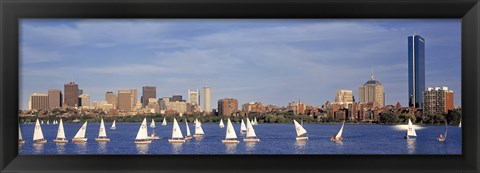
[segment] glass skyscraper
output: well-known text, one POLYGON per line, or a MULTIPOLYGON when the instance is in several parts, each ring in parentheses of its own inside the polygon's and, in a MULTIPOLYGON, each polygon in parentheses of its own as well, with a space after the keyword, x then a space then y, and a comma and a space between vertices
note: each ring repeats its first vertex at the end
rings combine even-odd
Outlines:
POLYGON ((425 91, 425 40, 419 35, 414 34, 408 37, 408 86, 409 102, 409 106, 418 108, 422 108, 422 92, 425 91))

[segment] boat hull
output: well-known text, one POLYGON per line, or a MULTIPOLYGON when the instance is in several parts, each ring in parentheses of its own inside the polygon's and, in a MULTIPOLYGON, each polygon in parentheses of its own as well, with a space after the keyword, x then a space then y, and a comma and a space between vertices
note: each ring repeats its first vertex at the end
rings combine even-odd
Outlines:
POLYGON ((116 129, 116 127, 112 127, 109 129, 114 130, 116 129))
POLYGON ((227 139, 229 140, 222 140, 222 143, 227 144, 234 144, 232 143, 237 144, 240 142, 237 140, 227 139))
POLYGON ((88 139, 86 138, 74 138, 73 137, 72 142, 77 143, 82 143, 87 142, 88 139))
POLYGON ((194 138, 191 136, 185 136, 185 140, 192 140, 194 138))
POLYGON ((25 142, 26 141, 22 140, 17 141, 20 143, 18 144, 25 144, 25 142))
POLYGON ((44 139, 40 140, 38 140, 34 141, 34 144, 44 144, 48 141, 44 139))
POLYGON ((150 139, 155 140, 157 140, 161 138, 158 136, 150 136, 150 139))
POLYGON ((66 139, 56 139, 52 141, 55 143, 68 143, 68 140, 66 139))
POLYGON ((258 142, 261 140, 258 138, 248 138, 244 139, 244 142, 258 142))
POLYGON ((195 134, 193 135, 195 138, 199 138, 204 137, 204 134, 195 134))
POLYGON ((304 141, 308 140, 308 137, 302 136, 300 137, 296 137, 296 140, 299 141, 304 141))
POLYGON ((135 144, 149 144, 153 141, 149 140, 144 140, 146 141, 135 141, 135 144))
POLYGON ((169 143, 184 143, 185 141, 185 139, 169 139, 169 141, 168 139, 169 143))
POLYGON ((95 138, 96 141, 101 142, 108 142, 111 140, 108 138, 95 138))
POLYGON ((442 142, 446 140, 446 138, 437 138, 438 141, 442 142))
POLYGON ((343 140, 344 139, 340 137, 340 138, 331 137, 333 138, 329 139, 333 142, 342 142, 343 140))
POLYGON ((405 135, 404 138, 407 139, 412 139, 417 137, 415 136, 411 136, 405 135))

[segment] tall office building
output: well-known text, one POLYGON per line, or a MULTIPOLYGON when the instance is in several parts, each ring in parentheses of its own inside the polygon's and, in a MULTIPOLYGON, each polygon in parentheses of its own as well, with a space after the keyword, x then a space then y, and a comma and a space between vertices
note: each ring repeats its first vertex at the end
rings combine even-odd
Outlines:
POLYGON ((130 89, 131 93, 131 97, 132 109, 133 111, 133 106, 134 108, 137 102, 137 97, 138 99, 137 94, 137 89, 130 89))
POLYGON ((182 100, 182 95, 173 95, 170 100, 170 102, 184 102, 183 98, 182 100))
POLYGON ((67 107, 76 107, 78 106, 79 86, 74 82, 70 82, 64 85, 64 106, 67 107))
POLYGON ((352 103, 353 101, 353 97, 352 90, 337 90, 336 93, 335 102, 342 103, 352 103))
POLYGON ((384 86, 378 81, 374 79, 374 77, 373 72, 372 72, 370 80, 366 82, 363 86, 359 88, 359 102, 362 103, 377 103, 380 107, 384 107, 385 105, 385 99, 384 86))
POLYGON ((62 107, 62 102, 63 104, 62 97, 62 91, 58 89, 51 89, 49 90, 48 91, 48 102, 49 108, 58 108, 62 107))
POLYGON ((409 106, 411 107, 422 108, 422 92, 425 91, 425 40, 419 35, 414 34, 408 37, 408 82, 409 106))
POLYGON ((192 104, 190 105, 195 105, 199 106, 200 104, 200 97, 198 88, 197 90, 190 90, 189 88, 188 93, 188 103, 192 104))
POLYGON ((210 113, 211 111, 211 88, 207 86, 206 86, 202 89, 204 89, 203 104, 202 102, 203 106, 203 111, 207 113, 210 113))
POLYGON ((87 94, 82 94, 78 97, 79 99, 79 108, 81 105, 81 108, 88 109, 90 108, 90 96, 87 94))
POLYGON ((48 109, 48 104, 49 100, 48 98, 48 94, 40 93, 33 93, 30 98, 30 109, 37 110, 48 109))
POLYGON ((150 98, 154 98, 156 101, 156 87, 154 86, 143 86, 142 91, 142 96, 141 103, 142 101, 142 106, 145 107, 148 105, 150 98))
POLYGON ((226 98, 218 101, 218 111, 220 116, 224 115, 231 116, 229 115, 234 115, 238 110, 238 100, 236 99, 230 98, 226 98))
POLYGON ((115 110, 118 107, 117 102, 118 101, 117 94, 116 96, 113 92, 109 91, 110 92, 106 92, 105 97, 105 102, 106 100, 107 104, 111 104, 115 110))
POLYGON ((454 92, 447 87, 443 86, 445 87, 439 87, 431 88, 433 87, 428 87, 426 91, 424 91, 422 96, 423 98, 423 113, 426 115, 432 115, 439 114, 448 113, 449 110, 453 110, 454 108, 454 92))
POLYGON ((119 90, 118 93, 118 109, 126 112, 130 112, 133 108, 132 95, 132 90, 119 90))

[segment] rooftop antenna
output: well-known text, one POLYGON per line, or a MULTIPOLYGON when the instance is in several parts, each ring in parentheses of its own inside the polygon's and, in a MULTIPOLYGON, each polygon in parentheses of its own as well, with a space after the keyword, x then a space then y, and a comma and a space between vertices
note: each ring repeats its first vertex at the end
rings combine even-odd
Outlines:
POLYGON ((373 66, 372 64, 371 73, 371 79, 373 82, 374 78, 373 66))

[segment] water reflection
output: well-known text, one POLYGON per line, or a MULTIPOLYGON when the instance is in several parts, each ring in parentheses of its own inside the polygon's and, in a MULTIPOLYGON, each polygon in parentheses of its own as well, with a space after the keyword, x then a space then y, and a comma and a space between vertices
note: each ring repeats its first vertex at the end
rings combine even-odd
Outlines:
POLYGON ((307 141, 295 141, 294 146, 297 154, 298 153, 304 153, 304 152, 306 145, 307 141))
POLYGON ((106 151, 107 142, 98 142, 98 153, 106 153, 107 149, 106 151))
POLYGON ((255 148, 256 144, 256 142, 246 142, 246 150, 247 152, 252 153, 252 152, 255 148))
POLYGON ((85 142, 81 142, 79 143, 75 143, 75 152, 79 154, 83 154, 87 153, 87 143, 85 142))
POLYGON ((172 147, 172 150, 173 154, 180 154, 182 150, 183 143, 171 143, 172 147))
POLYGON ((65 152, 65 145, 67 144, 63 143, 55 143, 56 145, 57 153, 60 154, 64 154, 65 152))
POLYGON ((34 143, 33 145, 34 149, 33 153, 34 151, 34 155, 35 154, 43 153, 44 144, 38 144, 34 143))
POLYGON ((237 143, 227 143, 225 144, 226 148, 226 153, 229 154, 234 154, 236 153, 237 143))
POLYGON ((407 139, 407 146, 408 154, 414 154, 416 151, 416 139, 414 138, 411 138, 407 139))
POLYGON ((147 144, 136 144, 137 153, 140 154, 147 154, 149 149, 149 145, 147 144))

